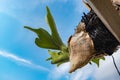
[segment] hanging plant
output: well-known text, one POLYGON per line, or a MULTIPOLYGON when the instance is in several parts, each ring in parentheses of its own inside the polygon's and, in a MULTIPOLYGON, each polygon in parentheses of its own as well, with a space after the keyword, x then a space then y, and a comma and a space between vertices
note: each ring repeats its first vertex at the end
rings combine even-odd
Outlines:
POLYGON ((30 30, 36 34, 37 34, 37 38, 35 39, 35 43, 38 47, 42 48, 47 49, 50 56, 50 57, 45 60, 50 61, 51 61, 51 64, 55 64, 58 66, 66 62, 70 61, 71 67, 69 71, 70 73, 76 70, 77 69, 82 67, 89 63, 90 64, 95 63, 99 68, 99 64, 100 60, 105 60, 104 56, 107 55, 112 55, 113 53, 116 49, 119 44, 119 43, 116 39, 105 26, 97 16, 92 9, 90 12, 86 14, 84 12, 84 16, 83 16, 81 21, 79 25, 78 23, 77 29, 76 29, 74 34, 70 37, 68 41, 68 45, 65 45, 62 40, 59 34, 55 23, 52 15, 48 7, 46 7, 47 14, 46 16, 46 20, 51 31, 51 33, 50 33, 46 30, 42 28, 36 29, 30 28, 32 27, 25 26, 25 28, 30 30), (115 44, 110 44, 113 43, 115 44))

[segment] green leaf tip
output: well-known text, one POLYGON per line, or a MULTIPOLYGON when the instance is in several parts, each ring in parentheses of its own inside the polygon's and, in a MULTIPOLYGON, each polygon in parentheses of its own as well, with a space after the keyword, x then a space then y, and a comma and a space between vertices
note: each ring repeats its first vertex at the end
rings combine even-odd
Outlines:
POLYGON ((100 60, 105 60, 105 57, 100 57, 102 58, 93 58, 90 63, 93 62, 94 63, 99 67, 100 60))
POLYGON ((46 20, 50 28, 52 35, 53 39, 56 41, 57 45, 61 46, 64 45, 61 38, 60 37, 58 32, 56 26, 54 19, 51 13, 49 8, 48 7, 47 5, 46 7, 47 15, 46 16, 46 20))
POLYGON ((46 8, 47 13, 50 13, 51 15, 49 7, 47 5, 46 8))
POLYGON ((34 29, 28 26, 25 26, 23 27, 34 32, 34 29))

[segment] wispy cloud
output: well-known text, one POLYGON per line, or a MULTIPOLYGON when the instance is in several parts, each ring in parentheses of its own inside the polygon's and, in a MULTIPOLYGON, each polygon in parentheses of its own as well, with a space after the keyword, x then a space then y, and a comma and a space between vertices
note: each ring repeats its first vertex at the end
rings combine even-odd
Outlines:
POLYGON ((23 25, 28 24, 38 26, 40 26, 38 25, 43 23, 42 22, 41 17, 37 16, 38 15, 37 12, 35 14, 36 7, 42 6, 40 5, 41 1, 40 3, 41 0, 19 0, 21 1, 13 0, 0 0, 1 5, 0 6, 0 13, 3 13, 9 15, 11 17, 12 17, 18 21, 22 24, 25 24, 23 25), (9 8, 8 6, 9 4, 9 8), (39 20, 39 23, 38 22, 39 20))
POLYGON ((0 51, 0 55, 4 57, 12 59, 16 61, 28 64, 32 64, 30 61, 20 58, 10 53, 4 51, 0 51))
POLYGON ((77 70, 71 74, 70 79, 71 80, 89 80, 89 78, 94 78, 90 75, 94 74, 94 66, 92 64, 92 66, 88 64, 89 65, 87 65, 84 67, 77 70))
POLYGON ((40 65, 35 64, 30 61, 19 57, 11 53, 1 50, 0 51, 0 56, 2 56, 6 58, 8 58, 18 63, 31 68, 41 70, 48 71, 49 73, 50 70, 40 65))
POLYGON ((94 68, 93 67, 95 66, 92 66, 88 65, 80 69, 79 69, 72 73, 68 73, 70 67, 70 63, 69 62, 64 64, 63 64, 60 66, 53 69, 49 75, 48 79, 49 78, 51 80, 61 80, 61 78, 65 78, 67 80, 88 80, 94 72, 94 68), (57 76, 56 74, 57 72, 57 76), (54 74, 54 78, 53 76, 54 74))
MULTIPOLYGON (((68 73, 70 63, 68 62, 69 63, 65 63, 59 66, 60 67, 55 67, 50 73, 48 77, 50 80, 58 80, 63 77, 69 78, 68 73), (53 76, 54 74, 54 78, 53 76), (57 75, 56 76, 56 74, 57 74, 57 75)), ((68 78, 68 80, 69 80, 69 79, 68 78)))

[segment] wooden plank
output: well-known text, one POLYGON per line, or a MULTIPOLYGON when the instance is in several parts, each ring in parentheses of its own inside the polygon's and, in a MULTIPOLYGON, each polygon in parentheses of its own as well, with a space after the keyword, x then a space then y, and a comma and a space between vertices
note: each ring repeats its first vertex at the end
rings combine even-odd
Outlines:
POLYGON ((89 5, 90 5, 90 6, 95 12, 101 20, 105 25, 111 32, 116 38, 120 43, 120 17, 115 9, 112 5, 111 0, 87 0, 89 5))

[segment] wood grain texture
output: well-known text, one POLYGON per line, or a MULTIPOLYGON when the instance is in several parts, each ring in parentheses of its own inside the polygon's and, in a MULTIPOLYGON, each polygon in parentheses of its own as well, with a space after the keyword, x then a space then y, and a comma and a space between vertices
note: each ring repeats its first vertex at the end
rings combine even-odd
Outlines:
POLYGON ((88 0, 88 2, 90 6, 95 12, 97 15, 105 25, 116 38, 120 43, 120 15, 119 17, 118 13, 113 6, 111 2, 111 0, 88 0))

